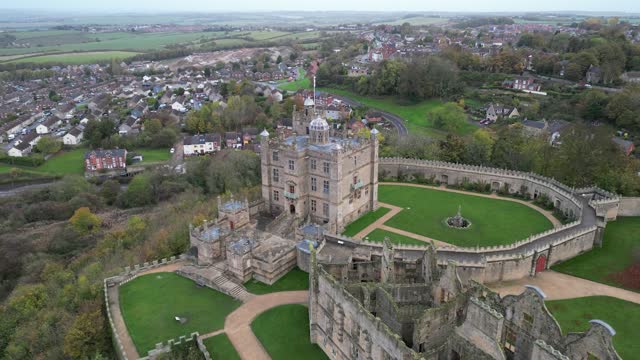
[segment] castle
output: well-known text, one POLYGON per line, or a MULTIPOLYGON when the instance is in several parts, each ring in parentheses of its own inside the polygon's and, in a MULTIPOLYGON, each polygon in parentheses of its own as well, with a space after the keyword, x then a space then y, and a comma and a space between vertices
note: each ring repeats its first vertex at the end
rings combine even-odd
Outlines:
POLYGON ((367 212, 377 208, 378 179, 378 131, 374 128, 369 139, 355 137, 351 138, 336 135, 325 118, 316 112, 313 100, 307 98, 304 108, 293 113, 294 136, 270 139, 266 129, 261 135, 262 195, 268 209, 272 212, 286 212, 299 219, 308 219, 314 223, 325 224, 329 231, 337 233, 341 232, 345 226, 367 212))
POLYGON ((456 262, 449 260, 445 266, 438 259, 438 252, 432 245, 413 252, 401 247, 396 249, 386 240, 382 246, 371 247, 325 237, 325 242, 317 250, 312 247, 308 250, 310 279, 309 302, 310 337, 331 359, 362 359, 381 360, 438 359, 447 360, 470 359, 509 359, 520 360, 619 359, 611 341, 616 332, 602 320, 590 320, 591 328, 583 333, 573 333, 563 336, 559 326, 544 304, 545 294, 539 289, 529 285, 521 295, 501 297, 476 281, 461 281, 456 262))

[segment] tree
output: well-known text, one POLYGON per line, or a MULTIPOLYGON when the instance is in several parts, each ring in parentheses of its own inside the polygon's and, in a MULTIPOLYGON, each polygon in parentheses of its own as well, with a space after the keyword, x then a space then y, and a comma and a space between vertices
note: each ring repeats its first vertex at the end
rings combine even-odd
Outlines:
POLYGON ((459 107, 456 103, 449 102, 431 112, 428 117, 428 118, 436 128, 451 132, 456 132, 462 128, 466 121, 466 115, 463 109, 459 107))
POLYGON ((278 55, 277 60, 276 58, 276 63, 279 64, 283 61, 283 59, 281 55, 278 55))
POLYGON ((111 205, 115 203, 120 192, 120 184, 116 180, 110 179, 103 183, 101 189, 100 194, 105 200, 106 204, 111 205))
POLYGON ((124 195, 125 205, 129 207, 137 207, 149 205, 153 202, 153 190, 149 176, 144 174, 141 174, 134 177, 130 183, 124 195))
POLYGON ((82 313, 76 317, 64 337, 64 343, 63 348, 65 354, 74 358, 88 358, 95 355, 97 351, 103 351, 107 349, 108 343, 104 335, 105 329, 105 320, 99 307, 91 311, 82 313))
POLYGON ((81 207, 75 211, 73 215, 69 220, 72 226, 78 233, 83 234, 94 232, 98 230, 102 222, 100 218, 96 215, 92 213, 88 207, 81 207))
POLYGON ((104 118, 101 120, 91 120, 86 124, 84 133, 84 137, 92 147, 100 147, 105 139, 107 139, 113 135, 117 133, 116 123, 112 120, 108 118, 104 118))
POLYGON ((211 69, 208 67, 207 66, 204 70, 204 76, 208 78, 211 76, 211 69))
POLYGON ((47 155, 55 153, 59 151, 62 147, 62 142, 48 135, 44 135, 36 144, 36 149, 43 154, 47 155))

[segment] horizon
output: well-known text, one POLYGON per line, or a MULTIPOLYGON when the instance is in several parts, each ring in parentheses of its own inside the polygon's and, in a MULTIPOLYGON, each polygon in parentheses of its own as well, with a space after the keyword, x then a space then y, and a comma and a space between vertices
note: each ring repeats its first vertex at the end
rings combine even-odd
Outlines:
POLYGON ((7 11, 18 12, 26 11, 56 13, 91 14, 96 12, 112 14, 123 13, 239 13, 312 12, 404 13, 408 12, 431 13, 458 13, 462 14, 487 13, 591 13, 635 15, 640 14, 640 2, 628 0, 618 0, 613 3, 609 2, 570 0, 559 2, 552 0, 540 0, 533 4, 524 5, 506 0, 497 0, 479 4, 472 0, 461 0, 445 3, 425 3, 414 0, 401 0, 393 2, 370 2, 363 0, 344 2, 337 0, 327 0, 321 4, 313 3, 300 3, 293 0, 275 0, 266 7, 264 2, 256 0, 247 0, 241 4, 235 3, 211 3, 200 0, 184 0, 178 4, 174 3, 158 3, 152 0, 139 0, 133 5, 128 0, 111 0, 108 6, 89 0, 69 0, 61 4, 40 0, 22 0, 18 7, 16 3, 0 4, 0 9, 7 11))

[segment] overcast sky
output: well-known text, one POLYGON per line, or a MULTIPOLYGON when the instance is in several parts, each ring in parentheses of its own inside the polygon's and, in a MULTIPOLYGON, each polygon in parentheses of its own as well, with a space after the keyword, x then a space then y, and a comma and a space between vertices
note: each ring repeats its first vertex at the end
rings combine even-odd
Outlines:
POLYGON ((613 0, 609 1, 595 0, 542 0, 526 1, 504 0, 453 0, 449 1, 437 0, 311 0, 304 1, 298 0, 242 0, 238 1, 216 0, 58 0, 0 0, 0 8, 11 9, 43 9, 65 11, 73 10, 80 11, 107 10, 116 12, 123 11, 196 11, 251 11, 266 10, 270 11, 289 10, 307 11, 318 10, 400 11, 442 11, 465 12, 483 11, 498 12, 548 11, 584 11, 640 13, 640 0, 613 0))

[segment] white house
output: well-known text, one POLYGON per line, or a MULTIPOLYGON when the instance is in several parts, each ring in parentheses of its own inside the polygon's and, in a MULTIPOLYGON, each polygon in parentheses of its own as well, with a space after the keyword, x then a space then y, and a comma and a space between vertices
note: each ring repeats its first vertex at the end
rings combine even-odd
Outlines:
POLYGON ((187 111, 186 107, 184 107, 181 103, 176 101, 171 106, 172 110, 173 110, 184 113, 185 112, 187 111))
POLYGON ((53 129, 59 125, 61 121, 60 119, 54 116, 49 116, 45 121, 40 124, 36 126, 36 133, 39 134, 46 134, 51 133, 53 129))
POLYGON ((83 137, 83 131, 77 127, 73 127, 68 133, 63 136, 63 144, 68 145, 78 145, 82 139, 83 137))
POLYGON ((32 146, 28 143, 30 142, 21 142, 16 145, 15 145, 8 151, 8 155, 12 157, 21 157, 26 156, 31 152, 32 148, 32 146))
POLYGON ((221 136, 218 134, 199 134, 191 136, 186 137, 183 141, 183 150, 184 156, 199 155, 207 154, 215 152, 220 151, 221 147, 221 136))

